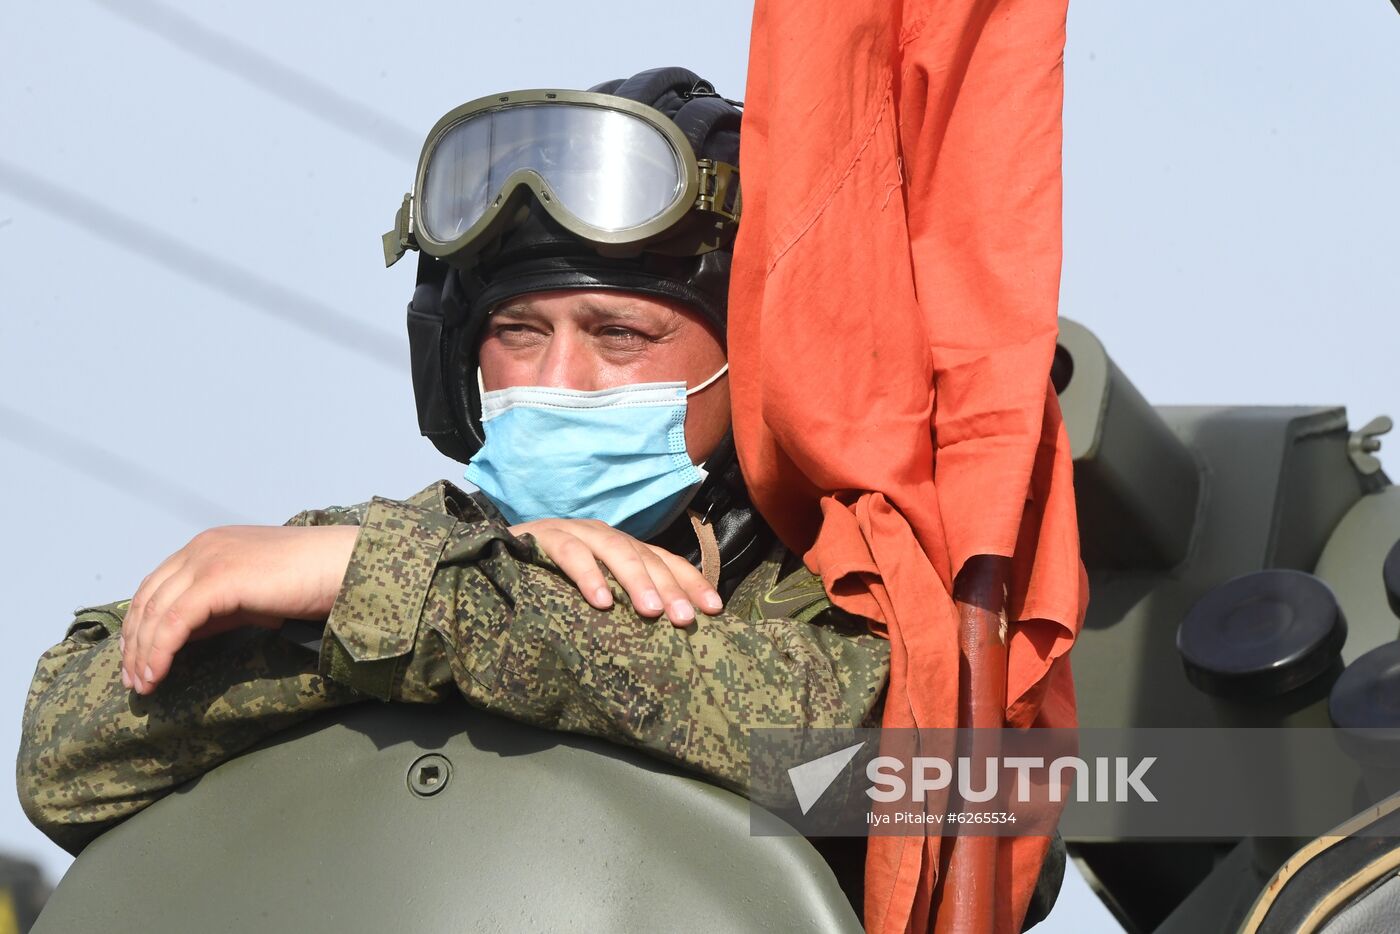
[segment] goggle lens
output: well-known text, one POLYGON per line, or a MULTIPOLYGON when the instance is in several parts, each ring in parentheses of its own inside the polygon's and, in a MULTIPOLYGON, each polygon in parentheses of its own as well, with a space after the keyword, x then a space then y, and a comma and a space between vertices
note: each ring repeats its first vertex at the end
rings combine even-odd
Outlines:
POLYGON ((461 236, 482 218, 512 174, 523 169, 533 171, 545 180, 562 207, 580 221, 601 231, 615 232, 641 226, 663 214, 681 196, 685 183, 685 166, 667 138, 642 117, 596 106, 548 102, 520 104, 474 114, 444 132, 430 154, 419 199, 420 225, 432 239, 445 244, 461 236))

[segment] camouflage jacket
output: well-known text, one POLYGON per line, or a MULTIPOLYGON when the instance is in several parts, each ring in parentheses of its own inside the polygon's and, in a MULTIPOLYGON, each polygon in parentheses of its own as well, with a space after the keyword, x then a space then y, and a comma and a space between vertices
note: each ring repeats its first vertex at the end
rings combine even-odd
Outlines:
POLYGON ((121 688, 117 637, 128 602, 79 611, 64 640, 41 656, 26 704, 16 775, 21 801, 29 818, 56 843, 75 853, 102 831, 268 736, 323 710, 366 700, 437 702, 459 691, 470 704, 541 727, 589 734, 644 750, 743 793, 749 780, 746 729, 769 726, 852 727, 873 722, 888 674, 889 644, 868 633, 864 621, 831 608, 817 579, 804 569, 780 576, 785 554, 780 548, 742 581, 722 612, 683 629, 637 615, 615 583, 613 609, 592 608, 529 537, 512 536, 493 508, 441 481, 404 502, 376 499, 360 506, 304 512, 288 525, 356 524, 361 527, 341 591, 326 622, 319 653, 272 630, 244 629, 187 645, 156 692, 144 698, 121 688))

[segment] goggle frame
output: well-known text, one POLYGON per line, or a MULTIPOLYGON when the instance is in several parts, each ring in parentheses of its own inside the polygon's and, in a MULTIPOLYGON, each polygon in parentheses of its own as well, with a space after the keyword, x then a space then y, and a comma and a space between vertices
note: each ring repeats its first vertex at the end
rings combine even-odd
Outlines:
POLYGON ((439 119, 427 136, 418 160, 413 190, 406 194, 396 215, 394 228, 382 236, 386 266, 391 266, 411 248, 439 259, 465 261, 489 246, 531 196, 553 220, 604 255, 631 256, 650 246, 675 255, 697 255, 721 247, 729 230, 738 223, 742 211, 738 168, 731 164, 697 157, 692 146, 676 124, 655 108, 629 99, 604 93, 561 89, 530 89, 486 96, 460 105, 439 119), (459 235, 446 242, 435 239, 418 220, 418 193, 423 191, 432 156, 447 134, 468 119, 493 111, 543 104, 569 104, 619 111, 641 119, 664 137, 682 165, 681 190, 668 208, 640 225, 610 231, 584 222, 564 206, 542 174, 533 168, 519 168, 506 178, 479 218, 459 235), (685 219, 697 213, 710 216, 680 237, 676 232, 685 219))

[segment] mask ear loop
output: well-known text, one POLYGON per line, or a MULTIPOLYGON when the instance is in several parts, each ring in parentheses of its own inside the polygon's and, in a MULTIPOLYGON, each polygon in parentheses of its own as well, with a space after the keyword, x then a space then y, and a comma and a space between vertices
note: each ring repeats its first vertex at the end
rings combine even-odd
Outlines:
MULTIPOLYGON (((729 364, 726 362, 722 367, 711 376, 698 385, 685 391, 685 396, 688 397, 701 391, 708 387, 716 381, 728 371, 729 364)), ((478 367, 478 379, 479 377, 479 369, 478 367)))

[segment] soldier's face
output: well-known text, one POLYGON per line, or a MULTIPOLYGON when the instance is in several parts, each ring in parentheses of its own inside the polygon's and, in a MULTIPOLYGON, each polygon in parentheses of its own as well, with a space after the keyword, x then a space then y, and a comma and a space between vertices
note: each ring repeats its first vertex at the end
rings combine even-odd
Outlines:
MULTIPOLYGON (((504 302, 490 314, 479 351, 482 380, 487 391, 527 385, 593 390, 644 382, 682 381, 694 388, 721 368, 727 359, 720 341, 698 314, 679 304, 637 294, 605 290, 562 290, 529 294, 504 302)), ((691 461, 699 463, 709 458, 729 427, 731 415, 727 374, 687 399, 686 442, 691 461)))

